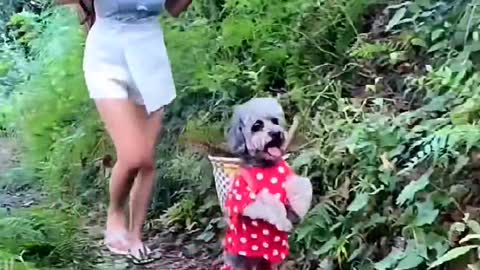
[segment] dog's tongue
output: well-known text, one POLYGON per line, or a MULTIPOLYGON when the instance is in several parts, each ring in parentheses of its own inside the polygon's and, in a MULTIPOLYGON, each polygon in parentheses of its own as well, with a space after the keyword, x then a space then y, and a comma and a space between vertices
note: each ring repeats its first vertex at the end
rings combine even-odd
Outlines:
POLYGON ((276 158, 281 157, 282 153, 280 149, 277 147, 269 147, 267 150, 267 151, 271 156, 276 158))

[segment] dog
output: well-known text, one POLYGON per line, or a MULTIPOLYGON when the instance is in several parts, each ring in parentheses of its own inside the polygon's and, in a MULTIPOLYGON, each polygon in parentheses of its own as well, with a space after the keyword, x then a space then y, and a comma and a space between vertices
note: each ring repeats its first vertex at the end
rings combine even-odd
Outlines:
POLYGON ((288 233, 292 231, 294 226, 302 220, 309 210, 312 198, 312 186, 309 179, 295 174, 283 159, 286 137, 284 113, 280 104, 273 98, 254 98, 236 107, 230 125, 227 129, 226 135, 229 148, 232 153, 241 158, 242 162, 240 169, 231 186, 225 203, 227 226, 224 242, 224 262, 223 270, 276 270, 289 255, 288 233))

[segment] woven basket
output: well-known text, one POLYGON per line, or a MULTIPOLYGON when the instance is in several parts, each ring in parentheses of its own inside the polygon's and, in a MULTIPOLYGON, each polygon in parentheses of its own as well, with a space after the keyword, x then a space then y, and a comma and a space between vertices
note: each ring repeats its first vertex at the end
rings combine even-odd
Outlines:
MULTIPOLYGON (((236 174, 240 167, 241 159, 237 158, 232 158, 213 156, 207 156, 212 164, 216 190, 220 207, 225 214, 225 204, 227 196, 232 184, 236 174)), ((289 155, 286 155, 282 158, 287 159, 289 155)))

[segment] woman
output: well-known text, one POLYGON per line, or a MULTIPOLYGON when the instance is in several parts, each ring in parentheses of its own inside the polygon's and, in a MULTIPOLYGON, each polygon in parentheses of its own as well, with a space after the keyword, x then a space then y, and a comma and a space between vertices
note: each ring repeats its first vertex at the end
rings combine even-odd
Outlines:
POLYGON ((150 251, 142 242, 142 230, 150 200, 155 178, 155 148, 162 125, 164 107, 173 101, 176 95, 162 30, 158 21, 158 16, 165 8, 172 16, 177 16, 188 7, 192 0, 156 0, 95 0, 93 4, 81 2, 80 4, 87 16, 85 21, 93 24, 89 31, 85 47, 83 68, 90 97, 94 99, 97 109, 114 144, 117 157, 110 183, 110 202, 105 233, 105 245, 114 253, 131 257, 134 263, 147 263, 151 261, 149 257, 150 251), (129 211, 128 221, 125 215, 127 204, 129 211), (94 7, 94 16, 88 7, 94 7))

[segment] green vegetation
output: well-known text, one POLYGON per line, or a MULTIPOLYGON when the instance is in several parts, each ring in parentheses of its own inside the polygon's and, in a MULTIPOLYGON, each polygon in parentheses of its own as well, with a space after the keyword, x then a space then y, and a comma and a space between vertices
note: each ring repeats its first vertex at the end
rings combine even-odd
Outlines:
MULTIPOLYGON (((480 37, 480 3, 475 0, 447 1, 417 0, 399 3, 370 0, 271 1, 263 0, 232 0, 228 1, 194 1, 192 8, 181 19, 161 18, 180 96, 169 109, 163 142, 158 148, 159 181, 152 204, 150 225, 179 233, 199 231, 198 241, 213 242, 222 225, 220 214, 213 187, 211 168, 204 154, 222 141, 223 125, 230 115, 232 106, 253 96, 276 95, 285 107, 289 120, 295 115, 301 118, 300 135, 305 143, 297 146, 290 163, 299 173, 310 176, 315 186, 315 207, 290 240, 298 269, 455 269, 480 269, 478 254, 480 247, 480 181, 479 177, 480 105, 479 41, 480 37)), ((12 216, 0 211, 0 258, 13 259, 20 269, 51 267, 74 267, 90 245, 83 233, 80 218, 106 200, 106 182, 102 160, 113 152, 86 92, 81 65, 84 33, 72 11, 45 6, 42 11, 2 9, 0 15, 7 32, 0 52, 0 134, 18 138, 23 147, 20 170, 33 173, 49 196, 45 207, 15 212, 12 216), (17 240, 3 239, 3 235, 15 235, 17 240)), ((9 187, 4 181, 0 187, 9 187)))

